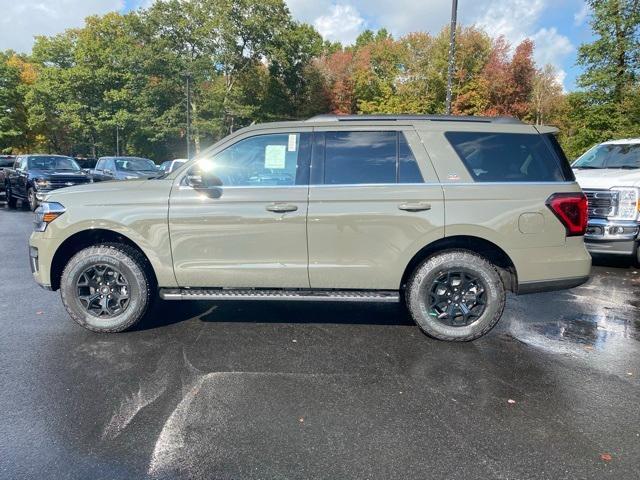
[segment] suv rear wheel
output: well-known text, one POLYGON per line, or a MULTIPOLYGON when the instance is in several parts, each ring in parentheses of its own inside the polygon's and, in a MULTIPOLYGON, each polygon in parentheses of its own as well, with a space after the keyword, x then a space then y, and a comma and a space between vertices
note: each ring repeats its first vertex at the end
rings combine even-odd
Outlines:
POLYGON ((449 250, 434 255, 423 262, 412 274, 405 293, 407 306, 413 319, 426 334, 440 340, 455 341, 468 341, 473 340, 487 333, 498 321, 502 315, 506 297, 504 286, 496 267, 484 258, 470 251, 464 250, 449 250))
POLYGON ((134 248, 120 244, 106 244, 85 248, 72 257, 63 271, 60 289, 63 303, 69 314, 78 324, 92 331, 109 333, 123 331, 131 327, 143 318, 151 302, 152 285, 144 257, 134 248))

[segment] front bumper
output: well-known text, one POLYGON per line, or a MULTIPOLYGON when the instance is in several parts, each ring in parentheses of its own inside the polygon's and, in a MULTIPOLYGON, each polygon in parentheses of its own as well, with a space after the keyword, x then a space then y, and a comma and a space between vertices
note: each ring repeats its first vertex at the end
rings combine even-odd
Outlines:
POLYGON ((634 255, 635 249, 640 229, 639 223, 635 221, 620 221, 601 219, 590 219, 585 237, 585 244, 590 253, 597 253, 627 255, 634 255))

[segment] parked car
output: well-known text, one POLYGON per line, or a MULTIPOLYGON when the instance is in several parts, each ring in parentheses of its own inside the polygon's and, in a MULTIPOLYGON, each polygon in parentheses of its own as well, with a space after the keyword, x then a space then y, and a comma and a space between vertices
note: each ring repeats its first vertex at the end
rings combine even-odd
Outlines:
POLYGON ((640 219, 640 139, 627 139, 607 142, 594 146, 575 161, 572 165, 576 178, 589 200, 589 220, 585 240, 588 250, 594 253, 602 253, 629 256, 640 262, 639 237, 640 219))
POLYGON ((94 169, 97 163, 97 159, 96 158, 86 157, 74 157, 74 159, 83 170, 88 171, 94 169))
POLYGON ((98 159, 95 169, 91 171, 94 181, 121 180, 127 180, 145 178, 153 178, 162 175, 162 172, 157 169, 155 163, 150 159, 135 157, 102 157, 98 159))
POLYGON ((9 170, 5 180, 5 186, 8 206, 15 209, 18 199, 27 201, 31 210, 35 210, 41 201, 51 192, 60 188, 82 184, 90 183, 91 179, 87 173, 82 171, 73 158, 59 155, 48 155, 37 154, 33 155, 20 155, 15 160, 13 169, 9 170))
POLYGON ((9 170, 12 169, 13 165, 15 161, 15 157, 10 155, 0 155, 0 195, 5 195, 5 179, 9 170))
POLYGON ((550 127, 524 125, 515 119, 429 116, 323 116, 306 121, 256 125, 234 132, 188 166, 157 179, 77 187, 54 193, 37 212, 35 231, 30 238, 30 260, 35 280, 46 288, 61 291, 62 301, 71 317, 82 326, 98 332, 121 332, 140 320, 158 292, 164 300, 279 300, 405 302, 412 317, 427 335, 450 341, 470 341, 487 333, 502 316, 507 290, 519 294, 574 287, 587 280, 592 262, 582 239, 587 225, 587 202, 550 127))
POLYGON ((165 173, 170 173, 186 163, 189 160, 185 159, 174 159, 176 160, 171 160, 163 162, 160 166, 161 170, 165 173))

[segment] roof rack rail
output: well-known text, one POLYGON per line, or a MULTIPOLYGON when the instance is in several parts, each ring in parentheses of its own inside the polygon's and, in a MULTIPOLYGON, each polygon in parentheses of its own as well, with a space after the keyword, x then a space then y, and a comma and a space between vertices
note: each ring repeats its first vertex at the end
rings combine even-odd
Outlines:
POLYGON ((310 118, 305 121, 325 121, 329 122, 334 121, 407 121, 455 122, 493 123, 508 124, 523 124, 523 122, 515 117, 503 116, 494 117, 478 116, 433 115, 412 115, 408 114, 402 115, 350 115, 322 114, 310 118))

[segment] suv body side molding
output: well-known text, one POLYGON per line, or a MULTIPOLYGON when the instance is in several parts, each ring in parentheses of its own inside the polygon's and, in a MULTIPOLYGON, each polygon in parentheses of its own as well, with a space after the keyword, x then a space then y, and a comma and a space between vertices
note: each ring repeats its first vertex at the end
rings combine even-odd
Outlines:
POLYGON ((582 276, 580 277, 575 277, 552 280, 525 282, 519 282, 517 289, 517 295, 536 293, 567 289, 578 287, 588 281, 590 277, 588 276, 582 276))

